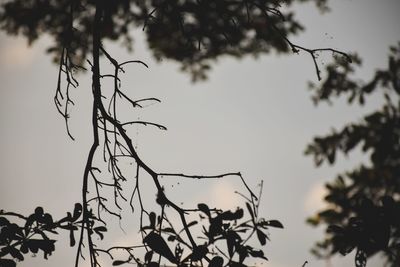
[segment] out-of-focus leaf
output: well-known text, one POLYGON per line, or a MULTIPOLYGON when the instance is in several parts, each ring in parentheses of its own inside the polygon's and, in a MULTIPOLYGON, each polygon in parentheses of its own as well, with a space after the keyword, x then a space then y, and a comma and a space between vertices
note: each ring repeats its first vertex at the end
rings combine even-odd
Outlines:
POLYGON ((23 255, 21 253, 19 250, 13 247, 9 247, 9 252, 12 257, 18 259, 19 261, 23 261, 24 259, 23 255))
POLYGON ((237 262, 233 261, 232 260, 229 264, 230 267, 248 267, 242 263, 237 262))
POLYGON ((16 262, 12 260, 8 259, 0 259, 0 266, 3 267, 16 267, 16 262))
POLYGON ((367 258, 366 253, 363 251, 359 249, 358 248, 355 258, 355 263, 356 267, 365 267, 366 265, 367 260, 366 260, 367 258))
POLYGON ((147 266, 148 267, 159 267, 160 266, 158 262, 156 262, 152 261, 154 262, 149 262, 147 266))

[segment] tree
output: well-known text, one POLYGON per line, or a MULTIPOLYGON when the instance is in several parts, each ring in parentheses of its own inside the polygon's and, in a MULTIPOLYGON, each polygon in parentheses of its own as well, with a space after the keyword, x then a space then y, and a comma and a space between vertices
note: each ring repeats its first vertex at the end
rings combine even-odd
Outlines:
MULTIPOLYGON (((326 184, 327 192, 325 200, 329 205, 327 209, 320 212, 308 220, 312 225, 327 224, 325 240, 317 244, 314 250, 315 254, 321 257, 325 257, 338 253, 345 255, 356 248, 355 262, 357 267, 365 266, 367 258, 379 252, 383 254, 389 266, 400 266, 400 183, 400 142, 400 44, 391 48, 387 68, 383 70, 377 70, 372 78, 366 82, 359 81, 354 76, 355 68, 347 62, 340 59, 327 67, 328 76, 320 86, 312 85, 314 102, 329 101, 334 97, 347 96, 349 104, 355 104, 364 105, 367 97, 373 94, 379 94, 383 96, 384 103, 380 109, 364 116, 361 121, 350 123, 340 130, 336 130, 326 136, 314 138, 313 143, 308 146, 306 153, 312 155, 317 166, 325 162, 335 164, 336 155, 340 152, 346 155, 360 146, 364 153, 368 153, 371 161, 367 164, 362 164, 354 169, 343 174, 338 175, 333 182, 326 184)), ((361 61, 357 55, 353 55, 353 60, 357 65, 361 65, 361 61)))
MULTIPOLYGON (((116 40, 124 39, 128 48, 130 44, 129 25, 140 26, 145 30, 150 47, 157 58, 164 57, 182 62, 182 68, 190 72, 194 80, 203 79, 211 61, 225 54, 239 57, 249 54, 267 53, 273 50, 284 53, 305 51, 314 61, 318 79, 320 72, 316 59, 319 51, 330 51, 346 57, 344 53, 330 48, 310 49, 292 43, 288 38, 302 29, 291 13, 280 11, 279 1, 155 1, 17 1, 3 2, 0 16, 1 28, 11 34, 22 34, 31 42, 45 33, 54 38, 54 45, 48 49, 59 61, 59 76, 54 100, 59 111, 65 120, 68 134, 73 139, 68 127, 69 107, 73 103, 69 93, 69 88, 78 86, 74 71, 89 69, 92 75, 92 119, 93 139, 83 176, 82 202, 75 205, 74 210, 57 221, 41 207, 36 208, 33 214, 26 216, 11 212, 2 211, 0 240, 2 264, 6 266, 15 266, 15 259, 24 260, 23 254, 43 252, 45 258, 54 251, 54 240, 49 236, 63 229, 70 232, 70 244, 77 247, 75 266, 79 266, 84 256, 90 260, 91 267, 100 266, 98 259, 101 255, 109 256, 115 266, 133 262, 141 266, 158 266, 163 262, 174 266, 201 265, 207 261, 209 266, 248 266, 246 258, 266 259, 263 252, 247 241, 256 236, 261 246, 265 245, 268 237, 264 231, 270 227, 282 228, 282 224, 275 220, 266 220, 259 217, 259 199, 247 185, 240 172, 232 172, 210 176, 160 172, 143 161, 137 153, 127 129, 128 125, 141 124, 165 130, 163 125, 145 121, 122 120, 117 112, 120 105, 127 104, 135 108, 146 102, 160 102, 156 97, 136 100, 121 90, 119 74, 127 64, 147 65, 140 60, 117 61, 107 50, 101 40, 108 39, 116 40), (159 178, 172 176, 182 178, 205 179, 238 176, 248 194, 244 196, 246 209, 239 208, 235 211, 223 211, 200 203, 194 208, 183 208, 171 201, 159 178), (139 217, 142 239, 138 245, 102 248, 92 240, 95 234, 102 238, 107 230, 107 223, 101 215, 105 213, 119 218, 120 202, 129 202, 139 217), (146 178, 152 180, 155 187, 156 201, 160 210, 158 215, 144 206, 139 181, 146 178), (203 237, 203 245, 195 237, 197 221, 188 221, 188 214, 196 214, 206 222, 197 230, 203 237), (129 197, 122 188, 129 178, 135 180, 135 186, 129 197), (102 79, 111 79, 114 83, 110 93, 102 87, 102 79), (102 67, 106 61, 114 67, 114 74, 102 73, 102 67), (136 173, 131 177, 121 162, 131 163, 136 173), (181 226, 175 225, 168 219, 171 212, 179 217, 181 226), (10 221, 9 217, 22 220, 22 226, 10 221), (105 195, 104 187, 112 191, 112 197, 105 195), (125 251, 125 257, 115 254, 119 251, 125 251), (86 59, 89 67, 83 66, 86 59), (245 210, 248 219, 243 219, 245 210), (160 256, 155 260, 154 253, 160 256), (175 247, 174 253, 169 246, 175 247), (76 241, 76 232, 80 233, 76 241)), ((319 7, 324 11, 325 1, 317 0, 319 7)), ((286 1, 289 6, 294 1, 286 1)))

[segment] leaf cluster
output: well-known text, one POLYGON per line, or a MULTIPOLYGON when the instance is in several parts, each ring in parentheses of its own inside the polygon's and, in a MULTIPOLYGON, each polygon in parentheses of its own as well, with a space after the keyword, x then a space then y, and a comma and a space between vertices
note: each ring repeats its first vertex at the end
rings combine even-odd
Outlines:
MULTIPOLYGON (((143 241, 148 250, 144 257, 144 261, 139 265, 148 266, 160 266, 160 260, 153 261, 155 252, 169 261, 174 266, 203 266, 204 262, 208 262, 208 266, 212 267, 233 266, 242 267, 249 266, 248 260, 252 258, 257 259, 268 260, 265 256, 263 250, 257 249, 249 242, 253 236, 257 238, 260 245, 264 246, 269 239, 267 231, 269 227, 283 228, 283 226, 278 220, 271 220, 267 221, 257 216, 258 211, 257 204, 246 202, 248 219, 243 218, 245 214, 244 209, 238 208, 234 211, 227 210, 211 209, 204 203, 200 203, 195 211, 198 215, 200 220, 205 220, 208 222, 199 224, 199 221, 195 220, 187 224, 187 228, 195 228, 196 225, 201 227, 201 233, 198 239, 204 240, 204 244, 193 246, 186 242, 182 235, 187 229, 176 230, 166 217, 163 219, 159 216, 156 224, 156 216, 153 212, 149 214, 149 220, 150 224, 141 228, 145 235, 143 241), (162 225, 163 220, 166 220, 166 226, 162 225), (175 247, 174 251, 169 247, 175 247)), ((126 261, 114 261, 114 265, 118 265, 130 262, 130 259, 126 261)))
POLYGON ((82 205, 77 203, 72 214, 68 211, 66 216, 56 222, 49 213, 45 213, 42 207, 37 207, 33 213, 27 217, 16 213, 0 211, 0 266, 11 267, 16 265, 16 261, 22 261, 26 258, 23 256, 29 253, 34 255, 43 251, 43 257, 46 259, 54 252, 56 240, 51 237, 57 235, 59 230, 67 230, 69 233, 71 246, 75 245, 75 241, 74 232, 79 229, 80 220, 82 212, 82 205), (15 218, 23 223, 20 224, 11 222, 7 217, 15 218))

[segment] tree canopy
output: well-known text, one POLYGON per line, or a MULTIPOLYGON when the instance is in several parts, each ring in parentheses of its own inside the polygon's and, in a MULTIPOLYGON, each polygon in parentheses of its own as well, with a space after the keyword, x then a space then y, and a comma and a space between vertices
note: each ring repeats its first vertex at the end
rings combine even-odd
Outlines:
POLYGON ((324 162, 334 164, 337 156, 340 152, 346 155, 358 148, 369 156, 370 161, 340 175, 332 182, 326 185, 328 192, 325 199, 329 207, 308 220, 310 224, 317 225, 322 224, 327 225, 326 232, 326 239, 316 245, 314 252, 322 258, 333 254, 340 253, 345 255, 356 248, 356 267, 366 266, 366 259, 380 251, 392 267, 400 265, 400 160, 400 43, 390 48, 387 69, 377 70, 371 79, 364 82, 356 78, 354 74, 357 66, 361 65, 361 60, 357 55, 353 55, 354 65, 340 59, 327 67, 328 75, 321 85, 311 85, 314 92, 313 100, 317 103, 325 101, 331 101, 334 97, 346 96, 349 103, 363 105, 371 95, 381 95, 383 99, 383 104, 381 108, 365 115, 363 119, 357 122, 350 123, 340 130, 335 130, 326 136, 316 137, 308 147, 306 153, 313 156, 317 167, 324 162))
MULTIPOLYGON (((265 0, 214 1, 206 0, 164 1, 160 0, 144 1, 115 0, 105 2, 103 19, 99 29, 102 39, 121 40, 124 46, 131 49, 133 38, 130 33, 131 28, 138 27, 143 29, 146 35, 148 44, 155 57, 159 59, 163 58, 175 60, 181 64, 183 69, 190 72, 194 79, 204 79, 206 70, 210 68, 210 62, 223 55, 229 55, 237 57, 274 52, 282 53, 295 52, 302 50, 312 53, 313 51, 289 42, 290 37, 301 32, 304 28, 289 8, 294 4, 300 2, 314 2, 321 12, 327 10, 326 0, 301 0, 297 1, 265 0)), ((92 36, 88 33, 92 32, 92 21, 94 16, 96 1, 82 0, 65 1, 35 0, 13 0, 2 3, 0 13, 0 27, 9 34, 23 34, 31 43, 44 34, 49 35, 55 40, 49 47, 47 51, 53 54, 56 61, 61 57, 61 47, 66 47, 72 64, 81 65, 91 51, 92 36)))

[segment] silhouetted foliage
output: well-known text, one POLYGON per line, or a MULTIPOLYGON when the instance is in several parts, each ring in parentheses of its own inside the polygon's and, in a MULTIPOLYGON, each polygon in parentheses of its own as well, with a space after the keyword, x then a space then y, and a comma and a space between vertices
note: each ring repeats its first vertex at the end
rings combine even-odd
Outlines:
MULTIPOLYGON (((0 266, 5 267, 12 266, 16 266, 16 262, 13 259, 20 261, 24 260, 24 254, 32 253, 36 254, 42 251, 45 259, 52 254, 55 249, 54 243, 57 241, 48 237, 58 234, 57 230, 69 230, 70 242, 71 247, 75 245, 75 231, 77 231, 81 223, 82 205, 78 203, 75 206, 73 213, 68 212, 67 216, 55 222, 50 213, 45 213, 42 207, 37 207, 32 215, 26 217, 16 213, 0 211, 0 266), (10 217, 18 219, 21 223, 20 225, 8 221, 10 217), (4 257, 11 257, 7 259, 4 257)), ((96 227, 91 230, 98 231, 100 227, 96 227)))
MULTIPOLYGON (((338 252, 344 255, 357 248, 355 261, 357 267, 365 267, 367 258, 378 252, 382 252, 390 266, 400 266, 400 97, 400 42, 399 45, 391 48, 387 69, 376 71, 374 76, 370 81, 364 82, 360 81, 354 77, 355 68, 345 61, 337 59, 335 63, 327 67, 328 75, 321 86, 312 85, 315 102, 329 101, 334 97, 347 95, 349 104, 357 103, 363 105, 370 94, 382 94, 384 103, 381 108, 367 115, 360 121, 349 124, 339 131, 334 131, 329 135, 315 138, 312 144, 308 146, 306 153, 314 156, 317 167, 326 161, 334 165, 338 151, 346 155, 358 147, 370 156, 370 162, 338 176, 334 181, 325 185, 328 191, 325 200, 329 205, 327 209, 320 212, 314 217, 309 219, 309 223, 316 225, 322 224, 329 225, 326 229, 326 239, 322 242, 318 243, 314 251, 319 257, 328 256, 338 252)), ((357 65, 361 65, 361 60, 354 55, 354 61, 357 65)))
MULTIPOLYGON (((210 61, 224 55, 231 55, 239 57, 249 54, 257 55, 261 53, 298 51, 305 49, 291 43, 288 39, 291 35, 299 33, 303 27, 288 8, 281 9, 281 5, 288 7, 297 2, 314 2, 322 12, 327 10, 326 0, 251 0, 227 1, 193 0, 177 1, 149 0, 143 1, 123 0, 105 1, 103 20, 99 29, 102 39, 119 40, 128 48, 132 47, 131 29, 137 27, 143 28, 150 48, 157 59, 167 58, 175 60, 182 64, 182 69, 189 71, 195 80, 205 78, 205 71, 210 68, 210 61)), ((40 0, 11 0, 1 4, 0 17, 0 27, 10 34, 21 34, 26 36, 31 43, 44 34, 48 34, 54 39, 54 43, 48 48, 48 52, 53 53, 57 62, 62 54, 61 48, 66 47, 70 64, 81 65, 91 52, 92 36, 88 33, 92 31, 92 21, 95 11, 96 0, 64 0, 60 1, 40 0)))
MULTIPOLYGON (((271 0, 218 1, 202 0, 169 1, 89 0, 52 1, 48 0, 14 0, 0 3, 0 27, 10 34, 22 34, 31 42, 46 33, 55 40, 48 49, 59 63, 59 73, 54 101, 59 112, 65 119, 68 135, 73 138, 68 126, 69 106, 73 103, 69 94, 69 88, 79 86, 74 74, 77 69, 90 70, 92 77, 92 120, 93 140, 88 155, 82 182, 82 204, 77 204, 73 213, 56 222, 40 208, 27 218, 15 213, 1 212, 1 246, 2 264, 15 267, 15 260, 23 260, 23 253, 43 251, 45 258, 54 251, 54 240, 47 238, 47 233, 57 234, 56 230, 60 228, 70 232, 70 246, 77 246, 75 267, 79 266, 83 259, 88 260, 91 267, 100 267, 99 259, 102 255, 110 258, 115 266, 131 263, 141 266, 157 267, 161 264, 175 266, 202 266, 208 262, 208 266, 215 267, 229 266, 240 267, 248 266, 248 259, 268 260, 261 249, 255 248, 251 239, 256 239, 262 247, 269 241, 267 228, 284 228, 279 221, 260 218, 258 210, 261 193, 257 197, 248 186, 239 171, 210 176, 160 172, 143 161, 137 152, 127 131, 130 126, 140 124, 166 130, 163 125, 141 120, 123 121, 117 115, 120 106, 125 104, 141 109, 146 102, 161 102, 156 98, 135 99, 122 90, 119 75, 128 64, 140 64, 147 67, 145 63, 139 60, 118 61, 103 45, 104 39, 123 40, 128 49, 131 44, 130 30, 132 26, 142 27, 146 34, 148 43, 156 58, 174 59, 181 63, 183 69, 189 71, 194 79, 203 79, 211 61, 223 55, 239 56, 272 52, 306 52, 311 56, 319 79, 320 71, 316 59, 318 52, 329 51, 349 59, 346 54, 330 48, 310 49, 292 43, 288 38, 303 28, 290 12, 280 8, 281 1, 271 0), (205 204, 198 204, 196 208, 184 208, 171 201, 160 179, 174 177, 185 179, 220 179, 232 175, 240 179, 247 193, 241 195, 246 203, 246 209, 238 208, 234 211, 210 208, 205 204), (128 202, 139 220, 141 239, 131 246, 101 248, 101 242, 94 242, 95 233, 101 240, 108 229, 103 213, 121 219, 121 202, 128 202), (156 190, 145 194, 155 194, 159 212, 149 211, 142 199, 141 179, 151 179, 156 190), (111 90, 103 90, 101 80, 108 78, 114 82, 111 90), (111 64, 114 69, 112 74, 102 72, 103 63, 111 64), (134 182, 133 191, 127 192, 122 188, 129 180, 134 182), (9 216, 22 220, 25 224, 10 223, 9 216), (168 219, 170 213, 180 220, 177 224, 168 219), (198 214, 200 219, 188 222, 188 217, 198 214), (128 163, 129 169, 134 170, 135 175, 130 174, 123 163, 128 163), (113 192, 112 197, 106 194, 107 190, 113 192), (75 231, 79 231, 79 237, 75 239, 75 231), (117 253, 122 251, 126 253, 124 257, 117 253)), ((326 10, 325 0, 313 0, 321 10, 326 10)), ((295 1, 287 0, 284 5, 291 6, 295 1)))

